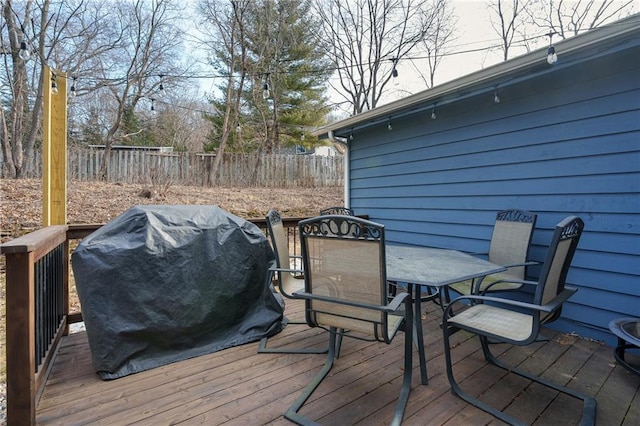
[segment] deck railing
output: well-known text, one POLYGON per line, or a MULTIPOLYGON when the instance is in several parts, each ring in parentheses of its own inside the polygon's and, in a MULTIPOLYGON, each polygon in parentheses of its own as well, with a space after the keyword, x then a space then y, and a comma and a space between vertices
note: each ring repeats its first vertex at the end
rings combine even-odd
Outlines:
MULTIPOLYGON (((69 324, 82 321, 82 312, 69 312, 70 267, 69 263, 71 242, 81 240, 103 225, 57 225, 43 228, 0 245, 0 251, 6 258, 6 353, 7 375, 7 426, 35 424, 37 406, 62 337, 67 334, 69 324)), ((283 224, 288 234, 291 255, 299 255, 299 243, 297 233, 297 224, 302 218, 283 218, 283 224)), ((266 219, 250 219, 259 227, 266 233, 266 219)))
POLYGON ((57 225, 44 228, 3 244, 0 250, 6 257, 6 344, 7 382, 7 416, 8 424, 34 424, 36 405, 38 401, 61 338, 67 332, 69 245, 67 237, 67 225, 57 225))

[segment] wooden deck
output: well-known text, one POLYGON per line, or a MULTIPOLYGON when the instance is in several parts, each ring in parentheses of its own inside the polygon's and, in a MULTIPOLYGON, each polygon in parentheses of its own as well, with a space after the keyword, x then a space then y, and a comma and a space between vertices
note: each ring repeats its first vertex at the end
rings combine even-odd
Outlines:
MULTIPOLYGON (((92 369, 86 333, 82 332, 65 337, 37 410, 37 424, 104 424, 108 425, 131 424, 157 425, 178 423, 191 424, 232 424, 239 425, 292 424, 282 417, 286 409, 319 370, 325 359, 325 355, 257 354, 258 342, 172 364, 112 381, 101 381, 92 369)), ((595 396, 598 403, 597 425, 640 425, 640 379, 615 363, 611 347, 546 330, 550 341, 538 343, 524 349, 495 344, 495 351, 512 363, 595 396)), ((323 424, 332 425, 362 424, 367 425, 387 424, 391 417, 402 379, 403 336, 399 336, 390 346, 344 338, 341 355, 331 373, 303 408, 302 413, 323 424)), ((548 390, 485 364, 478 341, 459 332, 454 338, 457 344, 453 351, 456 362, 454 370, 464 386, 491 403, 506 406, 509 412, 526 422, 544 425, 578 423, 581 410, 580 402, 548 390)), ((420 384, 417 357, 414 357, 413 387, 405 415, 404 425, 458 425, 499 423, 491 416, 467 404, 451 394, 445 372, 439 308, 429 304, 427 316, 423 318, 429 380, 427 387, 420 384)), ((323 346, 328 340, 325 332, 293 324, 270 340, 270 346, 291 342, 298 346, 323 346)), ((292 319, 301 318, 302 304, 287 301, 287 316, 292 319)))

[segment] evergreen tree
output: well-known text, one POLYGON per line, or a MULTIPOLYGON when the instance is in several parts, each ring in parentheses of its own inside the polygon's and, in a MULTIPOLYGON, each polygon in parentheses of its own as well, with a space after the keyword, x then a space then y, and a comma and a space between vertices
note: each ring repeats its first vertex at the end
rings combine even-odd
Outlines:
POLYGON ((318 42, 319 23, 312 12, 310 1, 288 0, 259 0, 246 2, 231 1, 237 23, 227 26, 235 30, 237 44, 226 43, 223 48, 215 48, 212 64, 218 69, 227 69, 234 75, 219 86, 221 96, 211 102, 219 113, 210 118, 214 126, 207 149, 216 148, 226 123, 228 127, 225 150, 229 152, 244 152, 260 149, 270 153, 284 146, 303 144, 309 147, 318 142, 308 135, 308 129, 322 124, 328 110, 324 85, 330 74, 328 63, 318 42), (232 95, 238 91, 242 92, 242 101, 236 109, 232 95), (236 13, 242 7, 242 14, 236 13))
POLYGON ((250 13, 252 30, 247 31, 250 63, 248 68, 254 70, 252 90, 247 93, 247 103, 254 101, 256 108, 251 113, 251 119, 262 123, 264 131, 263 150, 270 152, 284 146, 294 146, 298 144, 312 145, 314 141, 306 137, 307 129, 321 124, 328 111, 324 85, 330 74, 328 63, 317 39, 320 24, 311 10, 311 1, 283 0, 262 0, 254 3, 250 13), (265 83, 269 90, 268 100, 264 100, 265 83))

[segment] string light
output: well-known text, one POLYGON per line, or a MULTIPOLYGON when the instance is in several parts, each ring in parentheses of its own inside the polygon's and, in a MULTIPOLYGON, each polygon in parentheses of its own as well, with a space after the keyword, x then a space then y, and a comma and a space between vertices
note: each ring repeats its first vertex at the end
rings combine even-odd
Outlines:
POLYGON ((398 58, 394 57, 395 58, 391 58, 391 60, 393 63, 392 76, 393 78, 397 78, 398 76, 398 72, 396 67, 397 61, 398 63, 398 58))
MULTIPOLYGON (((217 74, 202 74, 180 75, 173 75, 172 77, 188 79, 228 79, 231 74, 223 73, 217 74)), ((440 55, 442 57, 456 56, 458 55, 477 52, 482 52, 492 48, 501 47, 499 43, 478 48, 458 50, 454 50, 440 55)), ((111 77, 94 79, 97 83, 102 85, 124 83, 127 79, 126 75, 122 77, 111 77)), ((549 32, 544 34, 536 35, 522 39, 523 42, 537 39, 543 37, 549 37, 549 32)), ((21 55, 30 55, 27 42, 21 42, 21 55)), ((310 69, 305 72, 309 74, 325 74, 328 70, 324 67, 322 70, 310 69)), ((429 56, 407 56, 402 59, 416 60, 427 59, 429 56)), ((328 71, 334 71, 346 69, 354 65, 346 65, 329 68, 328 71)), ((265 78, 264 87, 270 88, 265 78)), ((373 62, 368 62, 361 65, 371 65, 373 62)), ((622 24, 613 23, 612 26, 617 25, 621 26, 622 24)), ((555 48, 550 51, 556 52, 555 48)), ((269 74, 261 74, 268 76, 269 74)), ((396 57, 396 62, 399 60, 396 57)), ((167 78, 167 75, 162 76, 167 78)), ((460 45, 460 47, 465 45, 460 45)))
POLYGON ((56 81, 57 77, 55 73, 52 73, 51 78, 51 92, 53 95, 57 95, 58 93, 58 88, 57 83, 56 81))
POLYGON ((500 98, 497 91, 497 87, 494 92, 494 103, 499 104, 500 102, 500 98))
POLYGON ((153 112, 155 112, 155 99, 153 98, 151 98, 151 105, 150 110, 153 112))
POLYGON ((431 119, 434 120, 436 119, 436 115, 435 106, 434 106, 431 113, 431 119))
POLYGON ((163 82, 163 77, 165 76, 161 74, 159 75, 160 79, 159 90, 160 95, 164 97, 166 94, 163 82))
POLYGON ((389 120, 387 128, 389 131, 393 130, 391 123, 391 121, 389 120))
POLYGON ((29 60, 31 55, 26 41, 21 41, 20 45, 20 49, 19 56, 23 61, 27 61, 29 60))
POLYGON ((550 31, 548 35, 549 39, 549 45, 547 58, 547 62, 550 66, 556 63, 558 59, 557 56, 555 48, 552 44, 552 37, 554 33, 550 31))
POLYGON ((264 76, 264 80, 262 88, 262 96, 264 100, 267 100, 270 96, 270 88, 268 82, 269 77, 270 73, 265 73, 264 76))
POLYGON ((73 78, 72 76, 72 84, 70 88, 69 96, 70 100, 73 100, 76 96, 77 94, 75 85, 76 79, 75 75, 73 78))

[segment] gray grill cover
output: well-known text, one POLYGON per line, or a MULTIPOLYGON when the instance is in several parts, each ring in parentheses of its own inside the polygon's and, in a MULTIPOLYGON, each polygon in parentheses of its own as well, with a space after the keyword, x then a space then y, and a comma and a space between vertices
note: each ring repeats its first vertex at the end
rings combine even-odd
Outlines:
POLYGON ((72 265, 89 341, 94 368, 102 379, 113 379, 166 364, 258 340, 281 331, 284 319, 282 301, 269 284, 268 269, 274 261, 273 251, 261 230, 255 225, 214 206, 138 206, 128 210, 83 240, 72 254, 72 265))

